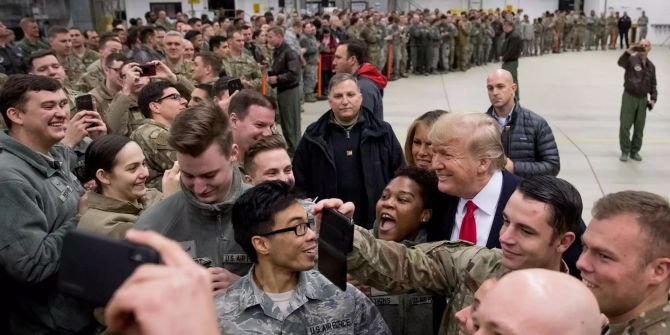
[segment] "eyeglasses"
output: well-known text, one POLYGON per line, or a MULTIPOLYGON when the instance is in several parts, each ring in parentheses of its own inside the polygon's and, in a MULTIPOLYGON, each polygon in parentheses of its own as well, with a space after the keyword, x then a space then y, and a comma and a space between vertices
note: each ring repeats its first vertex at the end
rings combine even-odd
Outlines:
POLYGON ((266 233, 260 234, 257 235, 262 236, 270 236, 276 234, 293 231, 297 237, 302 236, 303 236, 307 233, 307 229, 313 229, 313 222, 314 221, 310 220, 307 222, 301 223, 295 226, 286 228, 280 229, 266 233))
POLYGON ((180 101, 182 98, 182 96, 178 93, 175 93, 162 97, 154 101, 158 103, 166 99, 171 99, 176 101, 180 101))

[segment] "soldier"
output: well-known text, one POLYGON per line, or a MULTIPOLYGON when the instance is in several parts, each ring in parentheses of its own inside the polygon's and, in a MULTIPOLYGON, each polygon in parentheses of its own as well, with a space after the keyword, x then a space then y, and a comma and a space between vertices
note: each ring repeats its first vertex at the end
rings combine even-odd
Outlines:
MULTIPOLYGON (((203 54, 196 54, 194 61, 194 66, 192 76, 194 82, 198 84, 207 84, 212 85, 218 80, 223 64, 219 58, 211 54, 205 53, 203 54)), ((251 58, 252 57, 245 54, 244 56, 251 58)), ((242 53, 241 49, 239 53, 242 53)))
POLYGON ((378 37, 378 41, 377 43, 380 50, 380 56, 377 60, 372 59, 377 68, 381 71, 387 64, 388 56, 388 52, 386 40, 386 28, 385 24, 381 21, 381 14, 378 12, 374 12, 372 16, 374 24, 375 33, 376 33, 378 37))
POLYGON ((67 77, 66 82, 64 85, 70 88, 74 88, 76 83, 81 75, 84 73, 86 68, 80 59, 72 55, 72 41, 68 30, 62 27, 54 26, 49 29, 49 42, 55 54, 65 71, 67 77))
POLYGON ((87 48, 85 45, 83 36, 80 29, 74 27, 69 29, 70 36, 72 40, 72 54, 76 57, 87 67, 100 58, 99 54, 96 52, 87 48))
MULTIPOLYGON (((261 81, 262 75, 258 64, 252 56, 244 52, 244 38, 241 30, 236 30, 228 36, 228 45, 230 49, 230 53, 229 57, 223 59, 222 65, 226 75, 235 78, 240 78, 244 87, 254 89, 260 91, 262 83, 261 81)), ((217 77, 220 70, 215 71, 217 77)))
POLYGON ((367 46, 368 59, 370 63, 376 67, 381 70, 384 67, 380 65, 381 55, 381 49, 380 42, 384 41, 378 32, 372 16, 369 16, 366 21, 367 21, 365 27, 361 30, 360 35, 361 40, 363 40, 367 46))
POLYGON ((146 119, 144 124, 139 127, 130 135, 130 139, 136 142, 144 153, 149 174, 146 180, 146 187, 162 190, 162 178, 165 171, 171 169, 177 159, 175 150, 168 145, 169 129, 174 119, 186 106, 186 101, 179 93, 173 84, 166 81, 158 81, 147 84, 139 93, 138 98, 140 111, 146 119))
POLYGON ((448 69, 452 70, 456 68, 455 58, 456 60, 456 43, 459 33, 459 29, 454 23, 454 14, 447 14, 447 29, 448 33, 447 38, 449 47, 448 62, 448 69))
POLYGON ((533 21, 534 40, 533 51, 533 55, 536 56, 541 55, 543 54, 542 49, 543 51, 543 26, 541 22, 541 18, 535 18, 533 21))
POLYGON ((37 51, 51 48, 49 44, 43 41, 40 37, 40 33, 38 25, 35 19, 26 17, 27 18, 22 18, 19 24, 23 32, 24 38, 16 43, 16 47, 20 49, 21 55, 26 62, 32 53, 37 51))
POLYGON ((83 92, 87 92, 96 87, 104 82, 105 76, 104 71, 102 67, 102 63, 109 54, 121 52, 124 48, 116 36, 110 33, 105 33, 100 37, 99 44, 99 59, 88 66, 85 73, 81 75, 80 79, 75 85, 77 89, 83 92))
POLYGON ((253 261, 254 265, 249 273, 215 299, 220 328, 222 332, 234 334, 250 333, 254 332, 268 334, 286 333, 291 334, 317 334, 333 331, 350 334, 391 334, 379 312, 365 295, 349 284, 345 291, 340 290, 317 271, 312 270, 316 259, 316 236, 306 211, 289 185, 280 181, 269 181, 254 187, 240 196, 232 210, 232 222, 235 240, 253 261), (279 274, 279 267, 283 272, 279 274))
POLYGON ((463 14, 458 22, 459 36, 458 34, 457 44, 458 66, 459 71, 466 71, 470 66, 469 60, 471 55, 470 38, 472 27, 469 21, 463 14))
POLYGON ((453 314, 472 302, 472 295, 479 285, 489 278, 499 277, 511 271, 528 268, 540 268, 567 273, 568 269, 561 256, 575 240, 582 207, 581 198, 577 190, 566 181, 550 176, 537 176, 523 180, 508 202, 504 210, 508 222, 500 232, 502 250, 485 248, 461 241, 446 241, 418 244, 411 248, 392 242, 375 239, 367 230, 355 226, 353 250, 347 257, 348 273, 365 284, 390 293, 412 292, 435 294, 445 294, 449 299, 449 303, 443 315, 439 334, 458 334, 458 322, 453 314), (521 232, 528 224, 536 234, 531 238, 521 232), (526 210, 530 207, 537 208, 537 218, 532 218, 526 210))
POLYGON ((547 13, 542 21, 543 29, 543 47, 542 54, 550 53, 553 46, 555 33, 554 29, 555 23, 552 14, 547 13))
POLYGON ((564 30, 565 32, 564 34, 565 36, 563 45, 562 50, 565 51, 569 50, 574 51, 574 25, 576 17, 574 11, 570 11, 570 14, 566 15, 565 26, 564 30))
POLYGON ((137 100, 140 90, 149 83, 149 77, 144 76, 140 76, 141 70, 137 63, 131 62, 122 65, 120 70, 123 81, 122 89, 116 94, 110 104, 105 120, 109 127, 109 132, 113 134, 117 134, 125 136, 130 136, 134 130, 138 128, 143 124, 145 117, 139 109, 137 100))
POLYGON ((606 18, 603 12, 600 17, 596 19, 594 26, 594 43, 596 51, 599 45, 601 50, 606 50, 606 27, 607 23, 606 18))
POLYGON ((523 45, 523 49, 522 56, 530 56, 532 52, 531 51, 532 49, 534 33, 533 28, 533 24, 529 20, 528 16, 524 14, 524 18, 521 25, 521 30, 520 32, 522 37, 523 45))
POLYGON ((637 22, 639 34, 639 40, 645 39, 647 35, 649 20, 645 13, 645 11, 642 11, 641 15, 638 19, 637 22))
POLYGON ((595 203, 592 211, 593 217, 583 236, 584 250, 576 265, 581 271, 582 281, 596 297, 601 311, 609 320, 609 325, 605 335, 639 334, 658 335, 667 335, 670 324, 670 303, 668 299, 668 290, 670 286, 670 229, 670 205, 666 198, 652 193, 639 191, 625 191, 606 195, 595 203))
POLYGON ((429 34, 430 40, 430 60, 429 73, 433 73, 437 71, 440 58, 440 52, 442 41, 442 36, 438 27, 439 19, 433 19, 428 27, 429 34))
POLYGON ((609 49, 611 50, 616 48, 616 42, 618 31, 618 11, 616 16, 615 17, 614 12, 610 12, 610 14, 607 19, 607 26, 609 34, 609 49))
POLYGON ((420 26, 420 20, 418 15, 414 14, 411 20, 411 24, 408 29, 409 41, 409 45, 410 53, 409 51, 410 61, 410 66, 414 74, 419 74, 418 69, 418 63, 419 59, 418 55, 419 51, 419 40, 421 35, 420 26))
POLYGON ((100 37, 97 31, 93 29, 91 29, 83 31, 83 35, 85 39, 85 45, 87 49, 97 52, 99 51, 99 43, 100 37))
POLYGON ((580 12, 578 17, 576 18, 574 27, 575 37, 575 51, 581 51, 582 46, 585 42, 585 38, 587 33, 587 19, 584 13, 580 12))
POLYGON ((590 10, 590 15, 587 19, 585 35, 584 34, 584 39, 586 47, 585 49, 586 51, 590 51, 595 39, 595 29, 596 21, 598 20, 595 14, 595 10, 590 10))
POLYGON ((555 22, 554 31, 555 31, 553 51, 555 53, 560 53, 563 43, 564 45, 565 22, 566 20, 562 12, 556 10, 555 15, 555 22))
POLYGON ((482 23, 482 30, 481 37, 483 41, 481 57, 481 63, 486 65, 489 61, 489 56, 490 56, 493 43, 493 39, 495 35, 495 33, 491 25, 490 18, 489 14, 484 19, 482 23))
POLYGON ((109 106, 117 92, 121 91, 124 81, 121 75, 121 69, 124 64, 128 62, 128 59, 120 53, 111 53, 105 60, 103 67, 104 75, 105 73, 104 81, 88 92, 96 99, 96 107, 98 112, 105 121, 106 119, 109 106))
POLYGON ((398 23, 399 19, 398 16, 391 16, 388 18, 389 24, 386 29, 385 38, 386 43, 391 46, 391 50, 392 54, 391 58, 391 76, 390 80, 397 80, 399 76, 400 70, 400 66, 402 59, 402 51, 401 53, 402 39, 401 32, 402 26, 398 23))
POLYGON ((480 40, 481 32, 481 23, 479 18, 472 16, 470 20, 472 27, 470 37, 470 42, 471 52, 470 63, 474 65, 480 65, 479 61, 479 57, 481 44, 480 40))
POLYGON ((28 73, 30 74, 54 78, 61 83, 68 99, 70 111, 70 117, 74 117, 77 112, 75 100, 76 97, 83 93, 65 86, 66 81, 66 77, 64 68, 52 50, 46 49, 34 52, 28 60, 28 73))
POLYGON ((181 75, 192 80, 192 76, 194 67, 193 61, 185 58, 184 55, 184 41, 180 33, 175 31, 169 31, 166 35, 164 39, 165 63, 175 75, 181 75))
POLYGON ((408 51, 410 39, 408 23, 407 16, 401 15, 399 19, 400 46, 399 44, 400 52, 399 73, 400 77, 404 78, 408 77, 407 73, 409 70, 410 64, 409 53, 408 51))
POLYGON ((315 39, 316 30, 315 26, 310 22, 303 23, 303 33, 300 38, 299 42, 301 47, 304 51, 303 56, 305 63, 303 67, 304 71, 302 72, 303 78, 303 82, 304 98, 305 102, 317 102, 315 90, 316 90, 319 52, 319 42, 315 39))
POLYGON ((355 16, 350 19, 350 26, 347 28, 346 33, 349 39, 360 39, 360 33, 362 29, 362 28, 365 24, 362 18, 355 16))

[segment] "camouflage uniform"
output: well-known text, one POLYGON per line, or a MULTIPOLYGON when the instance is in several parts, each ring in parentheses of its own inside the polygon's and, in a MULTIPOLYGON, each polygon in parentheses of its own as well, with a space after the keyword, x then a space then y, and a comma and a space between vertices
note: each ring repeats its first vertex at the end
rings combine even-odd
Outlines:
POLYGON ((535 22, 534 24, 533 22, 534 38, 533 55, 537 56, 542 54, 543 46, 543 25, 539 22, 535 22))
POLYGON ((104 85, 105 75, 102 69, 101 62, 99 59, 92 63, 86 68, 86 72, 79 78, 75 85, 76 89, 77 89, 83 92, 87 92, 91 90, 101 84, 104 85))
POLYGON ((221 295, 215 297, 215 301, 220 331, 225 334, 371 334, 391 334, 379 312, 365 295, 349 284, 346 291, 342 291, 331 283, 317 271, 300 272, 298 283, 290 299, 286 314, 277 307, 269 296, 256 285, 253 278, 254 266, 248 274, 241 278, 221 295))
POLYGON ((20 41, 16 43, 16 47, 20 50, 24 62, 27 62, 29 58, 32 53, 41 50, 46 50, 52 47, 47 43, 41 39, 37 39, 35 43, 31 43, 25 38, 20 41))
POLYGON ((593 46, 595 37, 595 25, 598 18, 594 16, 589 16, 586 20, 586 33, 584 37, 585 45, 585 49, 586 51, 590 51, 592 46, 593 46))
POLYGON ((603 15, 595 20, 594 31, 594 41, 595 49, 597 50, 599 45, 602 51, 606 49, 606 23, 607 25, 606 19, 603 15))
POLYGON ((555 20, 555 37, 554 52, 560 52, 562 48, 562 47, 565 43, 564 39, 566 21, 565 17, 561 15, 559 15, 555 20))
MULTIPOLYGON (((412 334, 413 335, 433 335, 433 296, 429 295, 416 294, 406 294, 394 295, 372 288, 370 298, 381 314, 394 335, 412 334)), ((403 244, 409 247, 426 241, 427 237, 426 231, 422 229, 418 234, 414 241, 403 241, 403 244)))
POLYGON ((428 28, 430 40, 430 55, 431 55, 430 59, 431 61, 429 67, 429 72, 433 72, 437 70, 440 58, 440 51, 442 43, 442 38, 439 27, 435 24, 429 24, 428 28))
POLYGON ((410 64, 409 63, 409 55, 408 50, 410 38, 409 34, 409 30, 408 26, 400 25, 400 50, 399 75, 402 77, 407 77, 407 72, 409 69, 410 64))
POLYGON ((302 74, 303 78, 303 86, 305 98, 305 101, 310 102, 316 102, 316 95, 315 91, 317 82, 318 74, 317 75, 318 67, 319 49, 317 46, 317 42, 315 36, 311 36, 304 34, 300 36, 300 46, 306 50, 303 56, 305 63, 302 74))
POLYGON ((106 120, 109 107, 115 95, 108 91, 106 87, 103 83, 99 84, 93 89, 88 92, 90 94, 95 98, 97 111, 100 115, 103 120, 106 120))
POLYGON ((351 25, 353 26, 348 27, 346 31, 346 33, 348 37, 350 40, 355 39, 360 39, 361 30, 359 27, 355 26, 351 25))
POLYGON ((471 21, 472 27, 470 36, 471 54, 470 63, 473 65, 480 65, 479 60, 479 55, 481 51, 480 47, 481 47, 480 37, 481 35, 481 28, 480 30, 481 23, 477 21, 471 21))
POLYGON ((459 33, 457 41, 458 67, 460 71, 465 71, 469 69, 470 65, 469 61, 472 50, 470 44, 470 35, 472 30, 472 26, 469 21, 465 20, 461 27, 459 24, 459 33))
POLYGON ((230 56, 222 60, 223 65, 226 75, 235 78, 239 78, 243 76, 249 81, 249 88, 255 89, 260 91, 262 82, 261 81, 262 75, 257 62, 256 62, 253 57, 243 53, 239 56, 230 56))
POLYGON ((448 69, 451 70, 456 66, 455 62, 456 48, 456 41, 459 34, 459 31, 455 24, 451 23, 447 23, 447 30, 449 34, 447 37, 449 47, 448 58, 448 69))
POLYGON ((408 29, 410 55, 410 67, 415 74, 418 70, 418 63, 419 59, 418 55, 419 49, 419 41, 421 33, 421 28, 419 24, 411 24, 408 29))
POLYGON ((165 171, 173 167, 174 163, 177 159, 175 150, 168 146, 169 129, 164 125, 159 123, 152 119, 146 119, 144 124, 138 128, 130 135, 130 139, 136 142, 141 148, 146 158, 147 166, 149 173, 146 183, 147 188, 154 188, 162 191, 162 177, 165 171))
POLYGON ((369 63, 381 70, 380 63, 381 55, 381 51, 380 40, 383 41, 383 37, 377 30, 376 25, 369 23, 361 30, 360 35, 361 39, 366 43, 367 47, 368 55, 368 59, 369 63))
POLYGON ((553 46, 554 38, 554 23, 552 17, 544 17, 542 21, 543 29, 544 27, 543 34, 543 42, 542 53, 550 53, 553 46))
POLYGON ((93 63, 100 59, 99 53, 94 51, 87 48, 86 48, 84 53, 81 58, 73 54, 73 56, 77 57, 87 68, 93 63))
POLYGON ((669 333, 670 325, 670 302, 649 311, 644 312, 637 318, 629 321, 624 324, 611 324, 605 335, 666 335, 669 333))
POLYGON ((648 17, 645 15, 643 15, 638 18, 637 22, 638 26, 639 36, 638 41, 646 38, 647 34, 648 27, 649 21, 648 17))
MULTIPOLYGON (((401 293, 416 292, 425 294, 442 295, 449 297, 449 302, 442 318, 439 334, 458 334, 458 323, 454 315, 459 310, 472 303, 475 290, 488 278, 497 278, 510 271, 502 265, 500 250, 474 246, 468 242, 458 241, 443 241, 431 243, 422 243, 410 248, 398 243, 378 240, 362 227, 355 226, 353 250, 347 257, 348 273, 368 285, 390 293, 401 293)), ((561 262, 561 272, 568 273, 567 263, 561 262)))
POLYGON ((166 59, 165 63, 175 75, 179 76, 180 75, 184 76, 190 80, 192 80, 191 76, 193 71, 194 65, 193 61, 188 60, 184 60, 175 64, 171 63, 170 61, 166 59))
POLYGON ((562 47, 562 51, 570 50, 574 50, 574 27, 575 15, 566 15, 566 17, 564 29, 564 33, 565 37, 563 39, 562 47))
POLYGON ((613 14, 609 14, 611 15, 607 17, 607 25, 610 38, 609 41, 609 49, 615 49, 616 47, 616 42, 618 34, 618 20, 613 14))
POLYGON ((78 81, 81 75, 86 72, 86 67, 80 59, 73 55, 68 55, 65 59, 59 60, 64 69, 65 73, 67 77, 67 81, 65 81, 70 83, 71 87, 75 87, 75 85, 78 81))
POLYGON ((125 136, 129 136, 144 123, 145 118, 139 109, 136 98, 122 94, 119 92, 113 99, 109 106, 105 121, 109 127, 109 134, 117 134, 125 136))
POLYGON ((580 16, 576 18, 574 28, 573 27, 574 32, 574 36, 575 50, 580 51, 582 46, 585 42, 585 38, 587 34, 586 25, 587 27, 587 20, 585 16, 580 16))

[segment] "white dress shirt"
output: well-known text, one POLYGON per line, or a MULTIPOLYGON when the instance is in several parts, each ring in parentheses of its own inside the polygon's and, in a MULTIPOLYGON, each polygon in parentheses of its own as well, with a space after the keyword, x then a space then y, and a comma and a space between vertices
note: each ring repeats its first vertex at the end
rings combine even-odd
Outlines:
POLYGON ((476 245, 485 247, 487 243, 492 226, 502 188, 503 180, 502 171, 497 171, 490 179, 483 189, 472 199, 460 198, 455 216, 455 223, 451 235, 451 240, 459 240, 460 230, 461 225, 466 212, 465 206, 468 200, 472 200, 477 207, 474 213, 476 224, 476 231, 477 241, 476 245))

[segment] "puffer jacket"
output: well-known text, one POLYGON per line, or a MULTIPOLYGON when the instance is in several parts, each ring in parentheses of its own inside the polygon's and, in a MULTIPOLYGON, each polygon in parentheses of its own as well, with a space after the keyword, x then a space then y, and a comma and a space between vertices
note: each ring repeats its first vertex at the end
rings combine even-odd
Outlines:
MULTIPOLYGON (((560 161, 558 149, 551 129, 545 119, 533 112, 524 108, 517 102, 516 103, 509 121, 502 130, 502 142, 506 156, 514 162, 514 174, 521 177, 527 177, 539 175, 551 175, 556 176, 560 170, 560 161)), ((495 111, 492 105, 486 113, 495 118, 495 111)))

